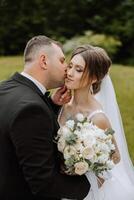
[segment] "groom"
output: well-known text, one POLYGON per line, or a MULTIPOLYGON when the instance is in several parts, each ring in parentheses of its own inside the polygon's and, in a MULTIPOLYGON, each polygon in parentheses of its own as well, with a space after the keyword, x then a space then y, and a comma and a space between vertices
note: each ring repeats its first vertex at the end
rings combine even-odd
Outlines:
POLYGON ((62 98, 59 102, 61 95, 65 103, 65 97, 64 90, 66 94, 65 88, 60 89, 53 97, 53 101, 46 94, 45 96, 46 90, 62 86, 64 82, 66 67, 65 58, 62 50, 60 44, 45 36, 38 36, 31 39, 27 44, 24 53, 24 69, 21 74, 15 73, 10 79, 0 84, 0 200, 23 200, 27 199, 31 200, 35 199, 40 200, 52 200, 64 198, 73 199, 82 199, 89 193, 90 185, 85 176, 68 176, 60 173, 60 164, 58 156, 57 147, 53 140, 59 127, 57 121, 57 116, 59 108, 55 103, 62 104, 62 98))

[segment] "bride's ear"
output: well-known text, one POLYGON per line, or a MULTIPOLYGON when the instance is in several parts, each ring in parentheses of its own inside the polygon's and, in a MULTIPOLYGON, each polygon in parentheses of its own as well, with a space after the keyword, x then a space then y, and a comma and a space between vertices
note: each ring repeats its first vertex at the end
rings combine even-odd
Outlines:
POLYGON ((91 82, 91 84, 93 84, 97 82, 97 79, 94 75, 91 82))

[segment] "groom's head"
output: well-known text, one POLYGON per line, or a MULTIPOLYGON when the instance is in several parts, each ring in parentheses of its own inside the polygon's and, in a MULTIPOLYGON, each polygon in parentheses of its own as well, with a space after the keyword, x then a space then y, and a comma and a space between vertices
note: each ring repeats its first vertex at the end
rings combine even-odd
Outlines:
POLYGON ((41 35, 40 36, 36 36, 29 40, 25 48, 24 53, 24 71, 28 73, 39 81, 48 89, 55 88, 61 86, 64 82, 66 66, 64 53, 63 53, 61 44, 60 43, 45 36, 41 35))

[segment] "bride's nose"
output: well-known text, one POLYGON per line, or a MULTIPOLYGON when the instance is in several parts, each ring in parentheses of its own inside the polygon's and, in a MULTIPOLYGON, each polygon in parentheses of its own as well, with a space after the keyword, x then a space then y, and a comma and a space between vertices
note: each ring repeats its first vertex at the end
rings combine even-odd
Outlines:
POLYGON ((67 70, 67 75, 71 77, 73 76, 73 69, 71 68, 67 70))

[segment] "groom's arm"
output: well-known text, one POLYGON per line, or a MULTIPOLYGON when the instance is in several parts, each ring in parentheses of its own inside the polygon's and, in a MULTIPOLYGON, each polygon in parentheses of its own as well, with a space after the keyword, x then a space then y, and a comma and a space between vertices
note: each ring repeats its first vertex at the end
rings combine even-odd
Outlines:
POLYGON ((61 174, 60 173, 56 165, 56 156, 52 133, 54 128, 53 125, 52 116, 50 115, 41 108, 37 106, 31 106, 27 107, 17 115, 15 120, 11 123, 11 139, 15 147, 18 160, 19 164, 23 171, 25 180, 31 188, 31 192, 37 197, 48 198, 60 198, 79 199, 83 199, 88 194, 90 186, 89 182, 85 176, 69 176, 61 174))

